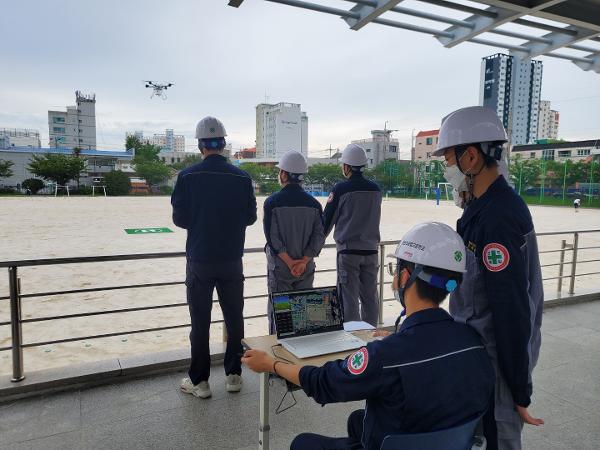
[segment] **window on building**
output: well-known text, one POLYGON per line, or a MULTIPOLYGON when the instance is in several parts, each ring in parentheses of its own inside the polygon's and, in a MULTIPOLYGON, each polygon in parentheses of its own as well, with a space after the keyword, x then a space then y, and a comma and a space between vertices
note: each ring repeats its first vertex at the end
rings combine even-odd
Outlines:
POLYGON ((577 156, 586 156, 590 155, 591 152, 590 149, 580 149, 578 150, 577 151, 577 156))
POLYGON ((166 158, 165 160, 165 157, 162 157, 162 162, 165 162, 166 158))
POLYGON ((65 128, 63 127, 53 127, 53 132, 56 133, 65 133, 65 128))
POLYGON ((171 163, 174 163, 175 162, 175 158, 173 157, 171 157, 171 163))
POLYGON ((555 150, 550 150, 546 149, 542 151, 542 159, 547 160, 554 160, 555 158, 555 150))
POLYGON ((397 151, 397 146, 393 145, 390 145, 389 148, 389 152, 394 153, 398 152, 397 151))
POLYGON ((564 158, 568 157, 571 157, 571 151, 569 150, 565 150, 567 151, 558 151, 558 157, 564 158))
POLYGON ((427 152, 426 154, 426 158, 428 159, 431 158, 431 152, 427 152))
POLYGON ((178 164, 179 163, 181 162, 179 156, 177 159, 178 164))
POLYGON ((534 152, 530 152, 530 159, 535 159, 536 155, 536 153, 534 152))
POLYGON ((65 118, 63 117, 53 117, 53 123, 65 123, 65 118))
POLYGON ((368 148, 364 150, 367 152, 365 153, 369 153, 372 151, 370 150, 372 149, 368 148))
POLYGON ((429 137, 427 138, 426 139, 426 145, 432 145, 433 143, 433 138, 429 137))
POLYGON ((81 138, 79 138, 79 142, 82 143, 83 141, 83 139, 81 138))

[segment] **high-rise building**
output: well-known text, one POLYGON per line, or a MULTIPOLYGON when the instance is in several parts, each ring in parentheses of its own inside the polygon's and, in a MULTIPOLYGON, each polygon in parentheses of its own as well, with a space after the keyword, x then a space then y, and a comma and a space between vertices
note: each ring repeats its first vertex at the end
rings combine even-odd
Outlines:
POLYGON ((551 109, 551 102, 543 99, 540 103, 538 132, 538 139, 558 139, 559 116, 559 112, 551 109))
POLYGON ((367 164, 368 168, 374 167, 385 160, 399 160, 399 143, 397 139, 390 137, 393 131, 385 129, 383 130, 371 130, 372 137, 368 139, 354 140, 351 142, 361 146, 365 150, 367 158, 367 164))
POLYGON ((80 91, 76 91, 76 106, 68 106, 66 111, 48 111, 49 137, 49 146, 55 148, 67 148, 96 149, 96 143, 95 94, 87 95, 82 94, 80 91))
POLYGON ((283 102, 276 104, 260 104, 256 106, 256 152, 258 158, 265 158, 278 159, 284 153, 290 150, 295 150, 299 151, 306 157, 308 157, 307 143, 308 139, 308 118, 306 112, 301 111, 301 104, 287 103, 283 102))
POLYGON ((26 129, 4 128, 0 128, 0 149, 8 149, 18 147, 40 148, 41 146, 40 135, 38 130, 26 129))
POLYGON ((132 136, 136 138, 141 142, 155 145, 161 148, 165 152, 185 152, 185 139, 184 135, 175 135, 173 129, 166 129, 164 134, 155 134, 151 137, 144 137, 144 132, 139 130, 132 132, 126 132, 126 137, 132 136))
POLYGON ((496 111, 507 131, 509 142, 513 145, 527 144, 535 141, 538 137, 538 125, 543 66, 541 61, 517 58, 511 55, 496 54, 482 59, 481 67, 480 104, 496 111))

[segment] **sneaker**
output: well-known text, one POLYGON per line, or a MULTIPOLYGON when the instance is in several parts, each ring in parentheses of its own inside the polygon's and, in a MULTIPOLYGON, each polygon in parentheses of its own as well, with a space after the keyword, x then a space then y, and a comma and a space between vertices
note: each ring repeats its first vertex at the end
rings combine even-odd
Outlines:
POLYGON ((227 392, 239 392, 241 389, 242 383, 242 379, 240 375, 232 374, 226 376, 226 388, 227 392))
POLYGON ((182 381, 180 385, 181 391, 186 393, 191 394, 197 397, 205 399, 211 397, 212 393, 208 381, 202 381, 195 385, 192 383, 191 379, 186 377, 182 381))

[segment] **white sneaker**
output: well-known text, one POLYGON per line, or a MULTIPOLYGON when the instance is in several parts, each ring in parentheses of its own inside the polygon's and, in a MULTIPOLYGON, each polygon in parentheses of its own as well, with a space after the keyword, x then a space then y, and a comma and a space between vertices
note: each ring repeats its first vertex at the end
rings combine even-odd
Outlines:
POLYGON ((190 378, 186 377, 181 381, 180 388, 183 392, 194 395, 194 396, 205 399, 211 397, 212 393, 208 381, 202 381, 195 385, 192 382, 190 378))
POLYGON ((226 388, 227 392, 238 392, 241 390, 242 384, 242 379, 240 375, 232 374, 226 376, 226 388))

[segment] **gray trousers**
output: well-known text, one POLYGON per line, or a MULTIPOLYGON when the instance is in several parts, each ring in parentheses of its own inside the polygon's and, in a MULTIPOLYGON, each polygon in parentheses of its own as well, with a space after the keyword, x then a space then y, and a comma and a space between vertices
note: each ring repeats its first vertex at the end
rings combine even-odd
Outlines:
POLYGON ((379 313, 379 300, 377 290, 378 266, 378 254, 363 255, 338 253, 337 258, 338 291, 342 300, 343 308, 344 321, 364 321, 376 327, 377 325, 379 313))
MULTIPOLYGON (((314 261, 310 261, 307 265, 306 270, 300 277, 294 277, 290 272, 287 266, 276 256, 277 260, 273 259, 268 254, 267 258, 268 266, 267 277, 269 294, 276 292, 284 292, 305 289, 309 289, 313 287, 315 269, 315 265, 314 261)), ((273 311, 271 302, 269 299, 268 306, 269 334, 276 334, 273 311)))

